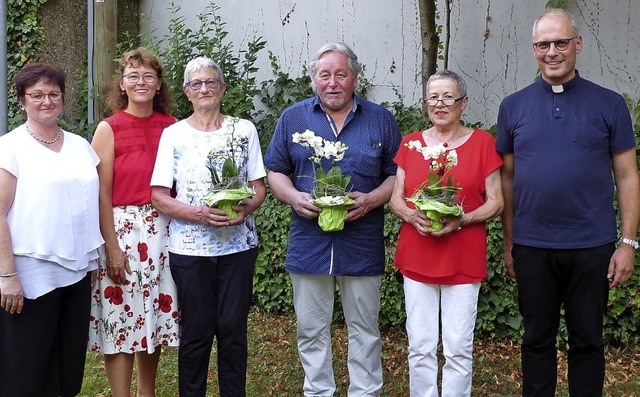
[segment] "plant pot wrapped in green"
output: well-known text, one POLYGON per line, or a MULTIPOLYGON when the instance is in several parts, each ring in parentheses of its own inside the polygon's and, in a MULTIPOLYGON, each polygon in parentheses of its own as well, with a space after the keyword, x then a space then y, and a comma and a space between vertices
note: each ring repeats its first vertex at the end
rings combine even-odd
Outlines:
POLYGON ((252 197, 256 192, 239 174, 238 168, 234 156, 234 139, 233 132, 235 128, 235 121, 232 126, 230 137, 228 138, 224 148, 214 148, 209 152, 206 165, 210 172, 212 183, 212 188, 204 199, 205 204, 210 207, 215 207, 225 211, 230 220, 236 218, 238 214, 231 208, 235 205, 239 204, 243 199, 252 197), (219 172, 217 164, 224 159, 224 161, 219 172), (225 154, 226 149, 230 149, 230 155, 225 154))
POLYGON ((313 204, 323 209, 319 216, 318 222, 322 230, 329 232, 342 230, 344 227, 344 219, 347 213, 347 206, 355 204, 355 200, 349 197, 346 188, 351 178, 348 176, 342 176, 341 169, 337 166, 333 166, 326 175, 321 168, 317 168, 315 172, 316 176, 314 181, 315 185, 312 199, 309 201, 313 204))

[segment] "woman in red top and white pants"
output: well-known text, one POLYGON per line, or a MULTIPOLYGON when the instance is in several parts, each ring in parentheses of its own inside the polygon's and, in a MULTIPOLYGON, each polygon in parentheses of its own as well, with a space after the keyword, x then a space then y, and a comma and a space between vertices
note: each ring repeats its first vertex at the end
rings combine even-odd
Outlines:
POLYGON ((406 135, 394 160, 398 166, 396 182, 390 203, 393 213, 403 221, 393 264, 403 273, 409 344, 410 388, 412 396, 438 396, 437 379, 438 370, 437 355, 440 320, 442 324, 442 340, 446 361, 443 368, 442 396, 469 396, 471 392, 473 339, 480 282, 487 276, 485 221, 501 212, 503 205, 500 176, 501 159, 495 148, 495 141, 489 132, 478 129, 473 130, 462 125, 459 119, 468 102, 464 80, 454 72, 443 70, 432 75, 428 82, 427 112, 434 127, 406 135), (458 163, 447 171, 447 177, 453 174, 453 184, 459 186, 456 202, 464 208, 462 216, 447 216, 442 219, 444 227, 436 232, 429 231, 431 224, 429 218, 406 200, 427 178, 430 171, 430 164, 419 151, 412 150, 406 145, 411 141, 417 141, 422 147, 441 146, 448 152, 456 150, 458 163))

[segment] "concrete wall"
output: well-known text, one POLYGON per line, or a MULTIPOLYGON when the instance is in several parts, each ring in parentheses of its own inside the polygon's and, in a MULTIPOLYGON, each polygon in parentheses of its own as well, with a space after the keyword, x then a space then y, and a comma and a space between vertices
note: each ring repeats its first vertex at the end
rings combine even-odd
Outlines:
MULTIPOLYGON (((86 81, 79 79, 78 72, 87 70, 87 60, 88 4, 86 0, 49 0, 42 5, 40 10, 41 18, 40 22, 44 29, 45 41, 42 46, 43 60, 60 65, 67 74, 65 109, 63 117, 68 123, 74 123, 77 116, 83 112, 80 106, 80 102, 85 101, 83 89, 86 85, 86 81)), ((139 0, 106 0, 110 1, 117 1, 118 11, 118 40, 123 42, 127 31, 133 37, 137 37, 140 23, 139 12, 139 0)))
POLYGON ((60 65, 66 71, 67 76, 64 119, 71 123, 79 110, 79 101, 83 85, 76 77, 76 73, 80 70, 86 70, 87 62, 87 3, 76 1, 50 0, 42 5, 40 12, 42 16, 41 21, 45 35, 45 41, 42 47, 42 53, 44 60, 60 65))
MULTIPOLYGON (((268 43, 267 48, 276 54, 284 70, 296 76, 318 47, 328 41, 343 41, 353 47, 366 68, 365 76, 374 84, 372 99, 379 102, 395 100, 394 87, 401 92, 407 104, 418 103, 421 90, 419 85, 420 53, 417 0, 326 0, 306 1, 284 0, 218 0, 219 12, 229 32, 228 40, 238 49, 255 36, 262 36, 268 43)), ((487 126, 494 124, 499 103, 504 96, 529 84, 535 77, 537 70, 531 47, 532 22, 544 9, 547 0, 514 1, 510 0, 460 0, 452 2, 449 67, 465 76, 469 90, 470 106, 463 117, 469 122, 480 122, 487 126)), ((576 0, 568 2, 570 11, 576 15, 584 40, 584 49, 578 57, 578 67, 583 77, 635 98, 640 97, 640 0, 576 0)), ((141 11, 150 16, 157 35, 166 34, 169 20, 168 2, 159 0, 140 0, 141 11)), ((190 0, 184 3, 181 13, 194 28, 198 26, 197 14, 204 12, 211 1, 190 0)), ((267 55, 265 51, 261 56, 259 80, 271 77, 267 55)), ((442 15, 443 0, 439 0, 442 15)))

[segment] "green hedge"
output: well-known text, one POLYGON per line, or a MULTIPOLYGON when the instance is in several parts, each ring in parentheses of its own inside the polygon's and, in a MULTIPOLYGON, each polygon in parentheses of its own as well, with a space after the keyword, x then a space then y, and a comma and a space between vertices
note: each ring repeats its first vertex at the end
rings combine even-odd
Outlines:
MULTIPOLYGON (((285 263, 290 215, 290 207, 277 202, 269 193, 266 201, 256 213, 257 225, 260 237, 260 246, 254 281, 254 305, 262 311, 277 313, 291 313, 293 308, 291 282, 285 270, 285 263)), ((482 282, 478 306, 476 333, 479 337, 487 338, 510 339, 517 343, 522 337, 521 319, 517 305, 517 293, 515 280, 509 277, 503 264, 503 244, 501 223, 497 218, 487 223, 488 235, 488 250, 487 254, 489 265, 488 278, 482 282)), ((623 286, 610 290, 609 309, 605 317, 605 337, 607 341, 637 346, 639 341, 638 327, 640 323, 640 273, 637 269, 630 280, 623 286)), ((386 255, 386 271, 382 282, 380 322, 382 327, 398 326, 404 324, 405 318, 402 283, 402 277, 391 264, 399 231, 400 221, 387 210, 385 227, 386 255)), ((566 330, 563 321, 558 339, 560 344, 566 344, 567 339, 566 330)), ((341 318, 342 312, 340 305, 336 304, 335 319, 341 318)))

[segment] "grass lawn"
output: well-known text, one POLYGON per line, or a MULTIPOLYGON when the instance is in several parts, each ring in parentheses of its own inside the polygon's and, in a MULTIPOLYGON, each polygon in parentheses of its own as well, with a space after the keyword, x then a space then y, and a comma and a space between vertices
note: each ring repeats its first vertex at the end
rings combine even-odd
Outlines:
MULTIPOLYGON (((273 396, 302 396, 303 373, 298 358, 295 339, 295 319, 290 316, 267 315, 253 310, 249 319, 249 361, 247 395, 252 397, 273 396)), ((473 396, 519 396, 521 383, 519 348, 507 342, 485 341, 475 341, 473 396)), ((405 330, 401 326, 383 331, 383 351, 384 387, 381 396, 387 397, 408 396, 408 374, 405 330)), ((605 397, 640 396, 640 353, 628 350, 609 347, 607 351, 607 369, 605 397)), ((88 352, 83 389, 80 395, 86 397, 111 397, 101 355, 88 352)), ((177 397, 177 348, 167 348, 162 354, 157 383, 157 397, 177 397)), ((345 326, 337 323, 333 328, 334 352, 334 367, 337 385, 336 396, 346 396, 348 377, 346 368, 347 336, 345 326)), ((559 352, 560 363, 558 396, 568 396, 566 385, 566 358, 564 353, 559 352)), ((218 396, 214 348, 210 367, 208 396, 218 396)))

